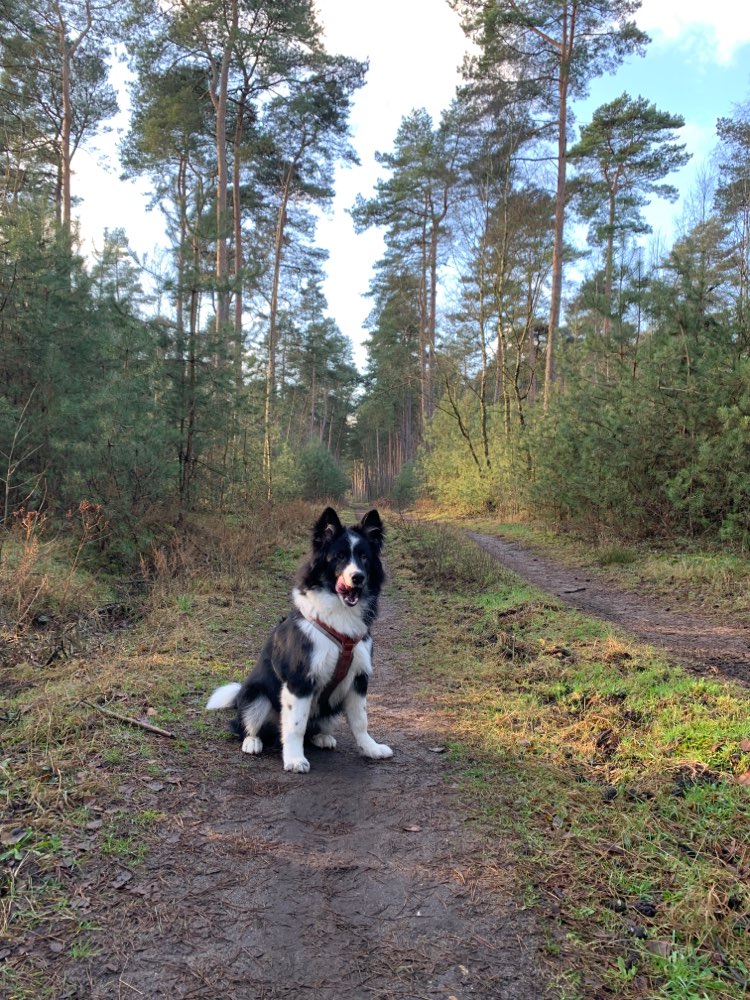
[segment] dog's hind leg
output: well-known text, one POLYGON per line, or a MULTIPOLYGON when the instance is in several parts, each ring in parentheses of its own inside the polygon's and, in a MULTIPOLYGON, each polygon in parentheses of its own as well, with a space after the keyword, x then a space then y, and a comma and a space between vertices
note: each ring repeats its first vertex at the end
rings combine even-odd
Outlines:
POLYGON ((292 693, 285 684, 281 693, 281 734, 284 770, 301 773, 307 773, 310 769, 309 761, 305 758, 303 745, 312 701, 312 695, 304 696, 299 696, 292 693))
POLYGON ((313 736, 311 741, 316 747, 326 749, 334 749, 338 743, 332 733, 335 724, 333 719, 329 717, 327 718, 319 719, 317 724, 318 732, 313 736))
POLYGON ((344 710, 346 718, 358 747, 363 755, 372 759, 381 759, 391 757, 394 753, 388 745, 378 743, 368 734, 368 724, 366 694, 367 690, 367 677, 363 674, 358 674, 344 701, 344 710))
POLYGON ((264 695, 259 695, 242 707, 239 714, 239 720, 243 738, 242 751, 249 754, 260 754, 263 748, 263 744, 258 734, 272 711, 271 701, 264 695))

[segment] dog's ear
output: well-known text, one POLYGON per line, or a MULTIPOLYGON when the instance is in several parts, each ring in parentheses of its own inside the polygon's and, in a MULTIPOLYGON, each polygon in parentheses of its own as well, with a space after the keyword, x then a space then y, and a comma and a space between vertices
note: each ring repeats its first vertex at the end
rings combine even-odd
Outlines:
POLYGON ((384 537, 384 528, 381 519, 377 510, 373 509, 364 516, 359 526, 361 530, 375 549, 379 551, 383 545, 384 537))
POLYGON ((312 539, 313 547, 317 551, 332 540, 343 528, 340 519, 333 508, 327 507, 323 512, 313 527, 312 539))

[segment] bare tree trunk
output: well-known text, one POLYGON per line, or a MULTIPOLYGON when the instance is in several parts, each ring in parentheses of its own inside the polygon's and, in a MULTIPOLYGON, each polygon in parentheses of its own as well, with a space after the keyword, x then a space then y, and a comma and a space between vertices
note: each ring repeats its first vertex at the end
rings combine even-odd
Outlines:
POLYGON ((58 216, 66 233, 70 235, 72 211, 72 185, 71 180, 73 107, 72 103, 71 82, 72 64, 78 50, 91 30, 93 23, 93 16, 90 1, 86 0, 83 8, 85 16, 84 25, 74 39, 68 39, 69 27, 62 4, 57 2, 52 9, 57 22, 58 46, 60 57, 62 112, 60 143, 60 189, 61 204, 58 208, 58 216))
POLYGON ((267 497, 270 502, 273 496, 272 455, 272 430, 274 410, 276 371, 277 325, 279 291, 284 235, 287 217, 287 210, 294 173, 297 163, 296 158, 288 166, 283 182, 274 243, 274 255, 270 306, 264 418, 264 468, 266 477, 267 497))
POLYGON ((605 344, 609 346, 611 331, 611 322, 613 291, 615 211, 616 190, 612 189, 609 193, 608 220, 608 229, 605 256, 604 291, 605 310, 603 329, 605 344))
POLYGON ((479 394, 480 412, 480 420, 483 450, 486 467, 491 468, 488 431, 487 386, 488 376, 488 364, 486 336, 485 291, 484 257, 482 253, 479 272, 479 307, 478 324, 480 337, 481 360, 479 394))
POLYGON ((422 439, 428 416, 428 371, 427 346, 429 338, 428 320, 429 310, 428 301, 429 297, 428 286, 428 265, 426 219, 423 224, 420 249, 421 253, 421 267, 419 297, 419 369, 420 391, 420 419, 419 438, 422 439))
POLYGON ((229 72, 239 21, 238 0, 230 0, 230 19, 229 28, 218 67, 210 60, 209 91, 215 114, 215 139, 217 162, 216 221, 216 256, 215 271, 217 286, 216 330, 220 335, 229 325, 230 303, 228 256, 228 173, 227 138, 226 132, 228 103, 229 72))
POLYGON ((557 178, 553 235, 552 277, 549 320, 546 353, 544 395, 543 400, 544 412, 548 410, 552 386, 555 377, 554 354, 561 313, 564 244, 565 198, 567 155, 567 127, 570 66, 575 36, 577 5, 575 0, 570 4, 566 3, 563 15, 562 39, 557 46, 559 62, 557 178))
POLYGON ((234 266, 233 270, 234 282, 234 305, 233 324, 235 385, 239 391, 243 385, 243 353, 244 343, 242 323, 243 309, 243 274, 244 260, 242 244, 241 166, 241 144, 244 130, 247 93, 247 88, 239 97, 233 142, 232 203, 233 218, 234 266))

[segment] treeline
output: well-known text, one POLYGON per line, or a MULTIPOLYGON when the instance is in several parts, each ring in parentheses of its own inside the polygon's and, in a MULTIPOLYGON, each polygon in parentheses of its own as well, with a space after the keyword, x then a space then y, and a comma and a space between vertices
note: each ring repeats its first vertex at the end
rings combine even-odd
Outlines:
POLYGON ((315 212, 332 199, 334 165, 356 159, 348 139, 349 101, 364 81, 365 65, 327 52, 311 0, 251 3, 246 0, 44 0, 6 2, 0 56, 0 513, 5 530, 19 510, 47 507, 61 512, 85 499, 103 506, 110 520, 136 534, 150 519, 199 505, 236 510, 273 495, 340 495, 348 483, 341 469, 348 448, 353 397, 358 380, 349 342, 330 318, 321 288, 326 254, 315 243, 315 212), (130 127, 119 148, 126 175, 147 177, 167 231, 168 253, 156 259, 137 262, 122 231, 109 231, 94 261, 83 261, 76 221, 75 155, 118 109, 108 72, 114 57, 126 58, 132 71, 130 127))
POLYGON ((384 226, 387 246, 371 284, 370 350, 365 393, 359 409, 362 453, 371 479, 407 498, 422 489, 442 504, 465 510, 527 511, 601 531, 643 536, 705 533, 744 545, 750 542, 750 335, 748 305, 750 262, 750 104, 738 104, 734 115, 717 123, 716 171, 703 173, 673 246, 643 251, 644 208, 652 198, 677 198, 668 175, 689 160, 678 134, 684 119, 628 93, 600 107, 573 136, 568 125, 572 101, 585 95, 592 79, 642 51, 647 41, 631 20, 639 4, 630 0, 493 0, 451 0, 473 45, 455 101, 436 124, 421 110, 404 117, 392 150, 380 156, 385 171, 371 198, 361 198, 353 213, 357 226, 384 226), (394 477, 394 456, 406 466, 394 477))
POLYGON ((674 247, 643 252, 644 208, 652 198, 676 198, 668 176, 688 159, 678 134, 684 120, 641 97, 622 94, 573 131, 570 111, 596 77, 641 54, 649 39, 632 22, 639 0, 450 0, 473 45, 455 99, 436 124, 422 109, 404 117, 374 192, 351 207, 355 228, 379 227, 386 247, 372 277, 367 368, 361 377, 321 290, 326 253, 316 243, 316 213, 331 202, 336 164, 356 161, 347 126, 352 98, 365 81, 365 65, 326 51, 313 0, 7 0, 0 52, 0 515, 5 531, 25 509, 63 512, 87 500, 135 540, 155 520, 197 507, 236 511, 268 498, 338 496, 351 486, 356 500, 390 494, 403 503, 424 491, 443 504, 466 510, 530 511, 632 534, 706 533, 746 544, 750 527, 750 330, 750 105, 718 122, 716 169, 697 190, 674 247), (164 256, 137 262, 122 231, 109 231, 94 260, 83 260, 75 219, 75 155, 118 109, 108 70, 116 56, 129 62, 131 118, 119 150, 123 172, 148 179, 170 243, 164 256))

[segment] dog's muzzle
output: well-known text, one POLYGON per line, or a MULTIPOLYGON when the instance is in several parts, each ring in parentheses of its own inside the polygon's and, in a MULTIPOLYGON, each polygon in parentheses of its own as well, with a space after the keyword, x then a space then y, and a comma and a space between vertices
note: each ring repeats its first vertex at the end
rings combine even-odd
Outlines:
POLYGON ((339 577, 336 584, 336 592, 345 604, 351 607, 355 607, 361 597, 365 576, 359 572, 351 575, 351 581, 347 582, 343 576, 339 577))

